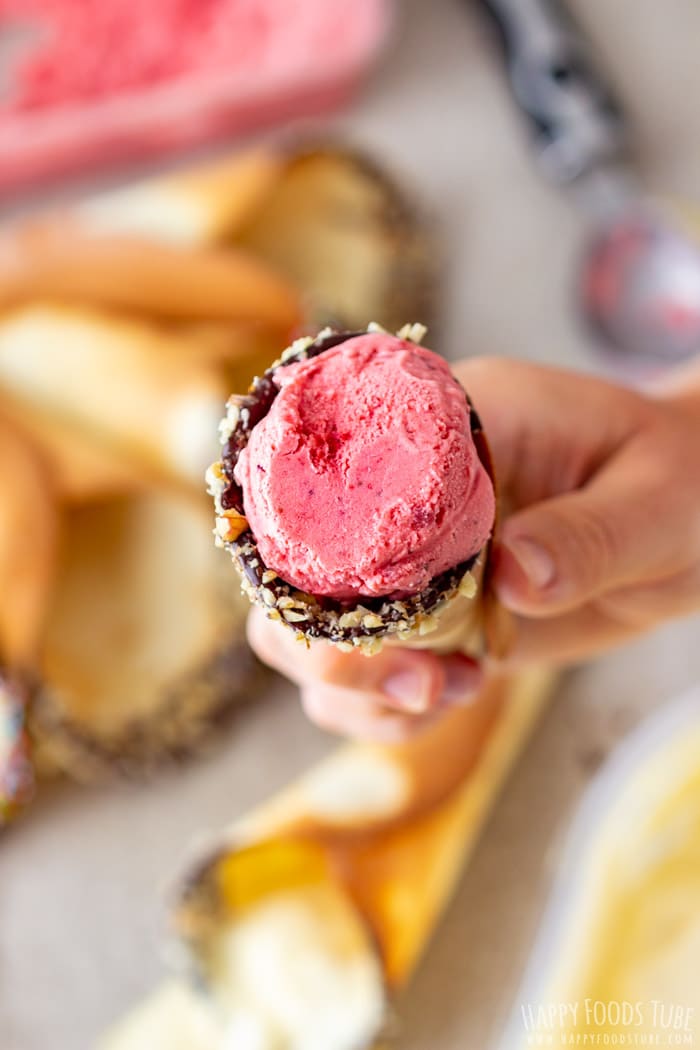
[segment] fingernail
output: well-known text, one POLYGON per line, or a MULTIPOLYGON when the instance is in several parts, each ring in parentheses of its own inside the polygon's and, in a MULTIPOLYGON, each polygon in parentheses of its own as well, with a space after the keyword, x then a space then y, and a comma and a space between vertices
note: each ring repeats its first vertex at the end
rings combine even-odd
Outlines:
POLYGON ((429 705, 425 677, 413 670, 401 670, 389 675, 382 683, 381 691, 392 701, 395 706, 399 706, 404 710, 414 713, 421 713, 427 710, 429 705))
POLYGON ((555 564, 550 552, 535 541, 525 538, 511 539, 504 545, 516 561, 530 583, 537 589, 543 589, 553 582, 555 575, 555 564))
POLYGON ((445 674, 445 681, 441 695, 441 701, 446 704, 457 705, 470 702, 482 679, 482 672, 478 664, 461 654, 455 654, 442 661, 445 674))

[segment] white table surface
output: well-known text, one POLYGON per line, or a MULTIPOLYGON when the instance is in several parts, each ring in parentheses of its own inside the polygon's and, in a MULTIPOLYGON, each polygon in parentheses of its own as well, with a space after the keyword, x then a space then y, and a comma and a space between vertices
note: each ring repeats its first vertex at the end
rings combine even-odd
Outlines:
MULTIPOLYGON (((68 784, 46 796, 0 846, 0 1050, 89 1050, 99 1032, 162 976, 162 891, 196 834, 227 822, 279 787, 333 744, 301 717, 292 689, 279 682, 261 705, 245 713, 209 758, 161 775, 148 786, 103 787, 89 792, 68 784)), ((336 124, 356 142, 373 150, 412 182, 443 228, 447 248, 443 345, 451 356, 486 351, 594 369, 602 366, 571 310, 569 292, 585 226, 569 202, 544 184, 533 167, 493 54, 469 0, 413 0, 406 4, 391 52, 358 106, 336 124)), ((616 740, 644 715, 700 677, 700 620, 674 625, 568 675, 527 752, 514 771, 450 909, 400 1010, 399 1050, 482 1050, 492 1045, 511 1007, 571 811, 589 778, 616 740)), ((570 0, 593 37, 635 123, 642 172, 651 186, 700 200, 700 4, 692 0, 570 0)))

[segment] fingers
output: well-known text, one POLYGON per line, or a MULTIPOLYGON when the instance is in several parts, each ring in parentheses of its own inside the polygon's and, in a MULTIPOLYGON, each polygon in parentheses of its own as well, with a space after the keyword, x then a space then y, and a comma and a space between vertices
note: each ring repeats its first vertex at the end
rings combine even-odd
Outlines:
POLYGON ((646 400, 633 392, 612 385, 594 377, 502 358, 472 358, 457 364, 455 373, 471 397, 482 420, 494 460, 498 486, 510 511, 575 489, 586 482, 640 424, 648 412, 646 400))
POLYGON ((248 633, 251 646, 260 658, 301 687, 304 706, 310 717, 324 728, 357 737, 394 741, 421 730, 432 718, 433 713, 450 705, 468 702, 480 684, 481 672, 476 663, 458 652, 442 658, 426 650, 417 651, 403 646, 387 647, 369 659, 359 652, 345 653, 325 642, 314 643, 307 649, 295 639, 290 631, 267 619, 260 609, 252 609, 248 623, 248 633))
POLYGON ((296 640, 291 631, 269 620, 261 610, 254 608, 249 616, 248 633, 251 646, 260 658, 300 686, 307 686, 316 683, 371 694, 375 702, 420 714, 438 704, 445 681, 445 674, 440 660, 434 654, 395 647, 385 649, 370 659, 358 652, 345 653, 325 642, 314 642, 308 648, 296 640))
POLYGON ((692 564, 700 553, 700 543, 689 500, 689 489, 679 485, 667 469, 657 469, 653 456, 633 441, 585 486, 572 493, 546 500, 512 516, 502 527, 493 584, 502 602, 514 612, 536 617, 565 612, 619 588, 667 577, 692 564))
POLYGON ((419 714, 405 714, 382 705, 369 693, 319 683, 301 689, 302 705, 307 716, 322 729, 354 739, 373 740, 382 743, 397 743, 420 733, 440 717, 442 710, 438 708, 419 714))
POLYGON ((515 640, 508 653, 507 666, 515 667, 529 662, 545 662, 554 666, 579 662, 628 641, 665 620, 689 614, 697 609, 700 592, 700 570, 696 569, 645 584, 616 590, 589 602, 575 610, 548 618, 516 617, 515 640))
MULTIPOLYGON (((313 680, 301 690, 302 704, 307 715, 321 728, 356 739, 371 739, 384 743, 395 743, 419 734, 435 722, 448 707, 469 702, 481 680, 481 671, 472 661, 460 654, 441 659, 444 681, 442 691, 426 709, 416 708, 412 695, 401 688, 394 697, 386 687, 382 693, 363 687, 362 679, 356 680, 355 686, 336 686, 327 682, 313 680)), ((409 682, 413 670, 403 671, 400 664, 393 674, 394 681, 409 682)), ((397 654, 402 661, 405 656, 409 665, 413 662, 413 655, 408 650, 397 654)), ((376 656, 368 660, 364 657, 360 657, 365 663, 377 660, 376 656)))
POLYGON ((562 666, 578 662, 621 644, 635 636, 638 632, 635 628, 621 623, 598 609, 593 602, 583 608, 546 620, 518 618, 516 640, 509 651, 506 666, 512 669, 525 664, 544 662, 551 666, 562 666))
POLYGON ((656 400, 590 377, 505 360, 479 359, 462 363, 458 371, 483 420, 493 454, 507 517, 500 529, 494 551, 492 585, 502 604, 519 616, 513 660, 544 659, 565 663, 598 652, 666 619, 694 611, 700 603, 697 568, 700 563, 700 505, 697 498, 698 417, 696 399, 681 402, 677 395, 656 400))

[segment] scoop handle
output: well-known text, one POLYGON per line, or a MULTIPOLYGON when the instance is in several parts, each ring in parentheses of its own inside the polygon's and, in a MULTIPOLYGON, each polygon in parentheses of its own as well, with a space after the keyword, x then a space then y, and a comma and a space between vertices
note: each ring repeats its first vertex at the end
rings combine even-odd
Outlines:
POLYGON ((546 175, 555 183, 566 184, 603 164, 620 159, 625 150, 625 134, 621 112, 611 91, 594 68, 579 31, 557 0, 478 0, 495 29, 502 51, 514 100, 528 122, 541 165, 546 175))

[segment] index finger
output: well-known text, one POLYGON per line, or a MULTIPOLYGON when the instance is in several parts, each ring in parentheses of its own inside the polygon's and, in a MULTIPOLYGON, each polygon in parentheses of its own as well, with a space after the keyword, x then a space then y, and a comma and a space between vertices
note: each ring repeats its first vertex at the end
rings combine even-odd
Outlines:
POLYGON ((633 392, 588 375, 502 358, 474 358, 460 362, 453 371, 470 396, 482 421, 494 462, 497 486, 504 496, 508 512, 569 492, 585 483, 620 446, 644 411, 644 401, 633 392))
MULTIPOLYGON (((362 692, 372 702, 380 706, 391 706, 414 712, 425 712, 438 705, 449 686, 450 663, 433 653, 400 646, 387 646, 378 653, 368 657, 359 652, 343 652, 325 641, 310 642, 308 647, 297 641, 291 631, 269 620, 261 610, 254 607, 249 615, 248 636, 252 648, 262 660, 303 688, 320 683, 339 688, 362 692)), ((475 685, 479 676, 478 668, 461 657, 452 657, 461 664, 466 689, 470 670, 475 685)))

